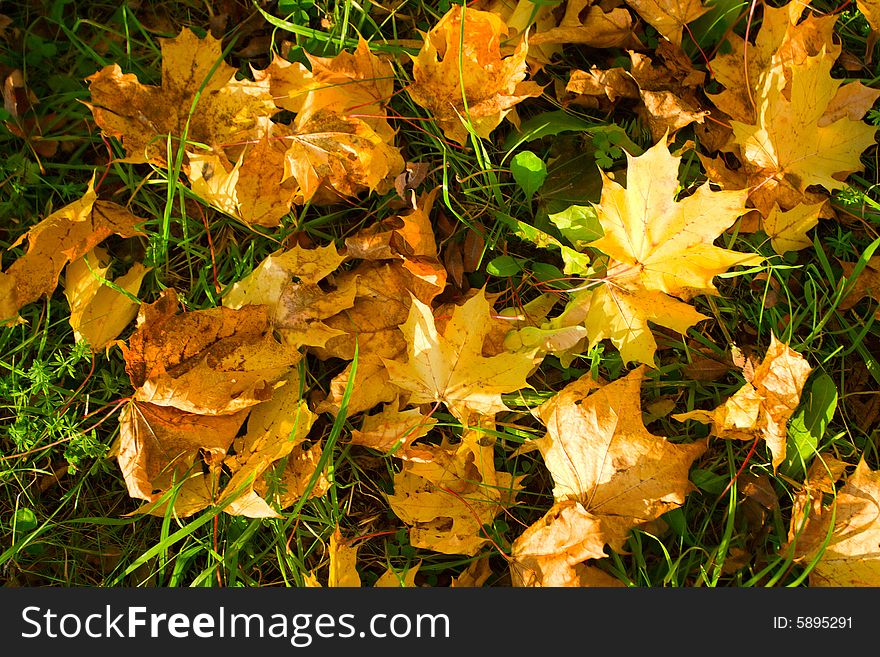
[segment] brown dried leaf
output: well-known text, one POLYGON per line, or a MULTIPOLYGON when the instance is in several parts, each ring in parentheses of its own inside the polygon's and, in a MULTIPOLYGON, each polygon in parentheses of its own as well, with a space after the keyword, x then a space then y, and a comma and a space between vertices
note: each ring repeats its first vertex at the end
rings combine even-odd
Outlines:
POLYGON ((175 484, 185 481, 174 505, 175 513, 181 516, 190 515, 212 503, 213 492, 202 472, 200 462, 216 465, 217 458, 221 459, 231 445, 247 414, 247 410, 225 415, 198 415, 167 406, 159 406, 134 400, 124 407, 120 415, 120 444, 117 458, 130 496, 153 503, 148 512, 161 513, 165 506, 156 504, 175 484), (212 494, 204 495, 206 490, 212 494))
POLYGON ((134 399, 162 406, 171 406, 188 412, 215 415, 232 414, 270 399, 276 389, 289 379, 292 367, 303 357, 296 349, 282 346, 274 339, 267 309, 263 306, 250 306, 237 310, 222 307, 179 314, 175 292, 168 288, 155 303, 142 306, 138 318, 138 327, 123 350, 127 371, 136 390, 134 399))
POLYGON ((529 45, 522 39, 514 53, 502 58, 501 37, 508 34, 508 28, 498 15, 473 9, 464 10, 455 4, 428 33, 423 47, 413 62, 413 83, 406 89, 416 103, 430 112, 446 137, 463 145, 468 139, 467 123, 471 125, 477 136, 487 139, 491 133, 522 99, 541 95, 543 89, 535 83, 523 81, 527 73, 525 60, 529 45))
POLYGON ((177 148, 178 140, 184 138, 207 145, 219 154, 228 146, 258 139, 263 131, 260 123, 278 111, 270 92, 268 81, 236 80, 236 70, 223 61, 214 69, 222 54, 221 42, 210 35, 202 40, 185 27, 176 38, 159 39, 162 53, 162 86, 142 85, 134 74, 123 74, 119 64, 112 64, 86 79, 90 84, 91 102, 85 104, 91 109, 97 124, 107 134, 121 139, 127 155, 125 162, 166 164, 167 138, 172 137, 172 148, 177 148))

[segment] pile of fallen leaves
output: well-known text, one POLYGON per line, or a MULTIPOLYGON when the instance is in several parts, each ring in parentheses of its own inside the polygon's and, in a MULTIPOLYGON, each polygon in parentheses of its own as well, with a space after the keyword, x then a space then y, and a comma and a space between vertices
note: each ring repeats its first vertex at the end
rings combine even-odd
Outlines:
MULTIPOLYGON (((128 161, 181 172, 196 197, 249 226, 278 227, 296 204, 327 205, 399 189, 410 207, 334 244, 281 248, 224 289, 219 307, 186 312, 171 287, 148 303, 137 300, 147 269, 139 263, 111 282, 105 238, 141 239, 143 219, 90 191, 29 230, 27 251, 0 274, 0 321, 17 322, 20 308, 54 292, 62 276, 74 334, 97 350, 121 347, 134 392, 121 414, 117 459, 130 495, 144 502, 139 512, 186 517, 212 506, 254 519, 278 517, 304 497, 325 495, 332 485, 325 446, 309 432, 321 414, 346 417, 359 428, 343 439, 394 460, 393 491, 386 500, 418 549, 473 557, 497 549, 484 528, 518 503, 524 479, 499 467, 495 447, 499 414, 511 412, 503 396, 524 391, 548 354, 568 364, 605 339, 637 367, 614 381, 578 378, 531 411, 544 437, 526 440, 517 453, 538 450, 554 485, 543 518, 519 532, 506 556, 516 586, 614 585, 618 581, 590 562, 624 550, 631 529, 653 527, 694 489, 688 472, 710 443, 650 434, 643 421, 640 388, 657 350, 654 325, 681 334, 709 318, 690 304, 696 297, 719 294, 713 279, 740 265, 760 270, 765 257, 715 246, 731 230, 764 233, 777 254, 805 248, 819 219, 835 219, 830 200, 875 141, 875 128, 862 121, 880 91, 830 76, 841 49, 834 36, 835 16, 818 16, 795 0, 780 8, 765 7, 753 43, 730 33, 729 47, 699 70, 681 48, 683 29, 708 10, 697 0, 682 2, 569 0, 563 7, 550 3, 488 1, 451 9, 428 33, 410 64, 412 82, 401 90, 426 111, 448 141, 463 145, 487 138, 506 119, 518 122, 516 107, 544 94, 597 109, 630 102, 656 142, 648 151, 626 153, 625 176, 604 174, 600 200, 574 214, 562 234, 575 236, 569 244, 556 243, 575 287, 543 295, 518 308, 495 308, 497 296, 479 288, 455 303, 443 300, 449 273, 440 258, 432 213, 437 189, 418 195, 405 189, 406 165, 386 103, 398 90, 393 62, 372 52, 367 42, 331 58, 308 56, 309 66, 278 58, 245 79, 223 61, 220 41, 185 30, 162 43, 162 85, 147 86, 114 63, 88 78, 93 118, 103 133, 120 141, 128 161), (548 89, 527 78, 549 64, 569 44, 626 49, 629 65, 573 71, 565 88, 548 89), (305 378, 305 355, 348 364, 317 397, 305 378), (695 149, 706 171, 706 183, 681 192, 678 163, 687 149, 695 149), (641 43, 636 26, 643 20, 661 35, 653 52, 641 43), (455 440, 435 426, 440 408, 461 424, 455 440), (671 153, 668 146, 685 125, 700 138, 671 153), (125 341, 117 339, 134 319, 137 326, 125 341)), ((798 562, 819 558, 810 578, 817 585, 879 584, 880 476, 862 461, 848 477, 844 462, 818 457, 800 485, 787 548, 798 562)), ((712 438, 753 441, 769 452, 773 470, 786 460, 787 426, 814 365, 774 336, 762 359, 742 361, 743 387, 717 408, 678 413, 674 419, 709 424, 712 438)), ((356 550, 337 532, 330 544, 330 585, 358 585, 356 550)), ((876 292, 877 258, 873 259, 842 308, 876 292)), ((479 586, 490 576, 486 559, 477 559, 453 584, 479 586)), ((379 583, 399 585, 392 572, 379 583)))

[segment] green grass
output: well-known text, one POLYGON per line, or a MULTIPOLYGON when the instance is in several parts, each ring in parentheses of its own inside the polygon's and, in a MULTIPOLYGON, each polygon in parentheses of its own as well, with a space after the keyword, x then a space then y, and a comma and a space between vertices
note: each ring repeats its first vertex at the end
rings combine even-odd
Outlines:
MULTIPOLYGON (((327 496, 302 501, 272 521, 230 517, 217 506, 188 519, 131 515, 138 505, 128 495, 113 454, 120 405, 133 393, 119 348, 93 354, 74 342, 66 299, 59 289, 52 297, 22 308, 24 324, 0 329, 0 580, 7 585, 192 586, 302 586, 305 572, 326 568, 325 546, 338 523, 347 538, 361 537, 359 569, 368 586, 389 566, 401 573, 421 562, 419 583, 445 587, 472 559, 412 548, 405 527, 385 503, 397 463, 345 440, 360 421, 322 414, 308 438, 323 443, 333 487, 327 496)), ((102 138, 83 102, 89 99, 85 78, 113 61, 145 82, 159 81, 159 39, 186 25, 206 31, 211 23, 204 3, 144 2, 140 11, 112 3, 55 0, 6 8, 13 22, 0 51, 1 71, 22 70, 38 102, 35 109, 45 140, 58 142, 58 154, 41 156, 37 145, 0 128, 0 247, 6 249, 40 219, 81 196, 96 173, 101 197, 125 205, 147 221, 148 234, 136 247, 108 241, 119 262, 143 261, 152 268, 139 296, 149 303, 166 287, 178 289, 188 310, 217 307, 224 289, 243 277, 281 244, 303 238, 323 245, 395 212, 394 192, 327 207, 297 206, 277 229, 249 228, 202 203, 181 180, 181 150, 169 145, 170 169, 108 161, 125 155, 119 144, 102 138)), ((833 201, 843 220, 819 222, 812 247, 780 258, 756 235, 724 235, 718 244, 769 256, 763 280, 745 273, 717 279, 720 297, 695 299, 696 309, 712 318, 682 336, 658 333, 660 367, 643 386, 643 409, 656 400, 673 399, 676 412, 713 408, 738 389, 744 380, 732 372, 712 381, 695 380, 684 370, 704 349, 721 357, 732 344, 763 353, 772 333, 788 342, 837 385, 838 407, 817 448, 855 464, 861 455, 878 468, 878 420, 866 424, 866 407, 880 390, 880 330, 869 302, 845 312, 838 309, 848 284, 837 261, 864 262, 876 247, 880 210, 877 151, 864 153, 865 167, 833 201)), ((624 108, 610 116, 578 106, 562 107, 552 93, 554 80, 565 81, 571 68, 589 68, 591 52, 567 46, 563 58, 536 75, 548 92, 517 107, 523 123, 548 112, 564 111, 575 128, 558 134, 518 134, 505 122, 488 141, 474 138, 465 148, 450 142, 405 92, 389 100, 406 158, 432 166, 423 190, 441 185, 436 207, 453 229, 440 245, 444 258, 476 228, 484 230, 485 246, 476 271, 465 273, 465 286, 500 293, 497 307, 528 301, 546 289, 562 289, 578 282, 552 280, 564 264, 557 249, 541 248, 514 233, 517 220, 563 239, 547 215, 597 200, 598 167, 615 169, 625 161, 619 143, 645 149, 653 142, 631 111, 624 108), (547 183, 528 199, 509 173, 512 157, 527 149, 548 163, 547 183), (503 254, 524 263, 512 276, 492 276, 486 265, 503 254)), ((763 445, 714 440, 691 474, 697 489, 658 525, 632 531, 627 554, 612 554, 597 565, 631 586, 804 586, 806 570, 785 554, 791 505, 800 480, 773 471, 763 445), (768 506, 743 491, 747 476, 771 489, 779 503, 768 506)), ((275 49, 289 41, 290 58, 304 60, 303 52, 330 56, 366 37, 377 51, 393 55, 398 90, 410 83, 412 44, 447 8, 409 0, 390 13, 373 4, 336 1, 303 3, 309 23, 259 11, 241 0, 242 16, 253 16, 226 29, 227 60, 243 71, 269 63, 269 48, 244 58, 240 49, 256 38, 273 37, 275 49)), ((616 350, 601 343, 566 367, 551 355, 532 379, 536 390, 507 398, 514 412, 499 416, 496 467, 525 477, 519 503, 485 529, 502 552, 552 504, 552 481, 537 452, 513 453, 544 430, 528 411, 586 371, 614 380, 626 370, 616 350)), ((741 3, 726 3, 731 12, 716 17, 684 42, 695 62, 714 49, 726 28, 742 30, 741 3)), ((849 7, 836 26, 845 51, 860 57, 866 48, 867 22, 849 7)), ((651 432, 681 443, 707 435, 707 427, 676 422, 667 415, 649 423, 651 432)), ((323 392, 345 364, 306 358, 306 387, 323 392)), ((509 585, 505 556, 492 547, 489 586, 509 585)), ((685 158, 681 185, 688 189, 704 180, 698 160, 685 158)), ((870 84, 879 80, 876 64, 859 72, 834 71, 870 84)), ((452 415, 435 415, 451 434, 458 428, 452 415)), ((2 254, 6 267, 24 251, 20 245, 2 254)), ((679 133, 678 144, 693 136, 688 127, 679 133)))

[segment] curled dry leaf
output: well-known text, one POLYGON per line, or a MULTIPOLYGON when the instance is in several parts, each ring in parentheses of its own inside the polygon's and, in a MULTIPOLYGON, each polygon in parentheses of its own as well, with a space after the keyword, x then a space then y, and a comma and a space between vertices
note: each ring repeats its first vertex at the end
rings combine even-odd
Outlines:
POLYGON ((475 558, 468 566, 458 577, 454 577, 450 585, 453 588, 480 588, 485 583, 492 574, 488 558, 475 558))
POLYGON ((519 585, 578 586, 584 574, 579 565, 587 559, 605 557, 604 545, 620 552, 631 529, 657 519, 664 513, 680 506, 693 486, 687 478, 692 462, 706 450, 705 440, 686 445, 671 443, 663 437, 650 434, 643 424, 640 403, 640 391, 645 369, 643 365, 623 378, 603 386, 586 376, 570 384, 538 409, 537 414, 547 428, 547 434, 535 442, 553 479, 555 506, 513 543, 511 575, 519 585))
POLYGON ((240 310, 249 305, 257 305, 266 307, 272 327, 287 345, 294 349, 304 345, 321 347, 329 340, 345 333, 327 325, 323 321, 352 306, 357 292, 357 276, 341 278, 335 290, 328 291, 317 284, 337 269, 344 259, 333 244, 315 249, 305 249, 299 246, 276 252, 266 258, 247 276, 233 285, 223 299, 224 307, 240 310))
MULTIPOLYGON (((111 343, 137 315, 139 303, 105 284, 110 267, 108 253, 96 246, 89 253, 67 265, 64 280, 64 292, 70 306, 70 322, 76 341, 85 340, 94 351, 99 351, 111 343)), ((136 296, 144 276, 150 271, 139 263, 135 263, 128 271, 113 282, 116 286, 136 296)))
POLYGON ((612 103, 621 98, 641 100, 636 110, 643 122, 650 129, 654 142, 669 136, 679 129, 694 122, 702 123, 708 111, 702 108, 703 104, 697 94, 697 90, 704 82, 705 74, 696 70, 681 49, 664 40, 657 46, 656 53, 659 64, 646 55, 630 50, 632 65, 629 71, 619 67, 603 70, 594 66, 588 71, 573 70, 565 91, 575 94, 596 98, 596 106, 605 97, 612 103))
POLYGON ((712 425, 712 434, 720 438, 746 440, 764 439, 771 453, 774 471, 785 460, 786 452, 787 424, 799 404, 804 384, 811 371, 811 367, 803 356, 785 344, 778 341, 774 335, 764 358, 755 370, 752 378, 726 402, 712 411, 697 410, 671 416, 679 421, 692 420, 712 425))
MULTIPOLYGON (((225 488, 223 496, 233 500, 225 509, 228 514, 252 517, 279 517, 278 512, 256 491, 262 488, 264 493, 268 486, 265 476, 273 466, 283 459, 287 459, 287 465, 303 456, 301 448, 298 455, 294 450, 302 444, 317 416, 309 410, 307 404, 300 397, 301 384, 298 376, 292 373, 289 381, 276 391, 271 399, 254 407, 247 419, 247 433, 233 442, 234 454, 227 457, 224 462, 233 474, 225 488)), ((314 470, 305 473, 307 478, 298 488, 303 487, 314 470)))
POLYGON ((410 545, 447 554, 461 554, 473 556, 489 542, 482 525, 492 523, 496 516, 514 503, 521 479, 504 472, 497 472, 494 467, 493 442, 479 430, 466 431, 457 447, 444 443, 439 446, 425 445, 420 449, 432 454, 432 458, 424 461, 404 461, 401 471, 394 476, 394 493, 388 496, 389 505, 397 516, 410 526, 410 545))
POLYGON ((859 10, 865 17, 874 33, 880 32, 880 4, 875 0, 857 0, 857 6, 859 10))
POLYGON ((159 40, 162 54, 162 86, 142 85, 133 74, 124 74, 118 64, 109 65, 87 79, 90 86, 91 100, 87 105, 104 133, 120 139, 126 151, 125 162, 166 164, 168 137, 172 139, 172 149, 176 149, 183 138, 207 145, 218 153, 223 153, 229 144, 239 144, 258 139, 262 133, 261 122, 279 111, 271 95, 268 81, 236 80, 236 70, 222 61, 221 41, 209 35, 201 39, 185 27, 176 38, 159 40))
POLYGON ((57 286, 59 277, 67 264, 84 256, 103 240, 114 234, 126 238, 143 235, 137 226, 146 220, 131 214, 123 207, 111 202, 97 200, 92 180, 85 196, 49 215, 16 241, 11 248, 17 246, 26 239, 28 243, 27 252, 16 260, 6 271, 0 273, 0 324, 18 321, 18 311, 24 306, 44 296, 51 295, 57 286))
POLYGON ((524 81, 527 72, 525 60, 528 49, 525 39, 521 40, 513 54, 503 58, 501 50, 501 37, 508 34, 508 27, 497 14, 454 5, 427 34, 424 45, 413 61, 413 83, 406 89, 415 102, 429 111, 447 138, 462 144, 468 140, 467 124, 471 125, 476 135, 486 139, 520 100, 541 95, 542 89, 537 83, 524 81))
POLYGON ((134 399, 162 406, 169 406, 192 413, 219 415, 235 413, 271 398, 275 390, 289 379, 291 368, 303 357, 296 349, 283 346, 274 339, 267 309, 263 306, 248 306, 238 310, 220 308, 180 313, 175 293, 168 288, 155 303, 141 306, 137 328, 123 349, 127 371, 136 390, 134 399))

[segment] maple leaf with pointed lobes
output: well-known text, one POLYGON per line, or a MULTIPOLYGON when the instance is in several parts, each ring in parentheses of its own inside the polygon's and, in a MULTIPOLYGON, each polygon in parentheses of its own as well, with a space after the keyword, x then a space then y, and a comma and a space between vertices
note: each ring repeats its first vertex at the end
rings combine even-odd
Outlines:
POLYGON ((688 300, 699 294, 718 294, 711 280, 734 265, 759 264, 763 258, 714 246, 713 241, 745 212, 746 190, 713 192, 705 182, 690 196, 677 201, 679 157, 670 155, 665 139, 637 158, 628 154, 627 184, 625 188, 605 175, 600 202, 594 206, 604 235, 588 245, 611 257, 603 285, 574 294, 569 304, 567 325, 583 322, 587 329, 591 347, 606 337, 619 349, 624 360, 653 364, 656 345, 648 326, 648 320, 682 333, 705 316, 676 298, 688 300))
POLYGON ((713 246, 713 241, 745 211, 746 191, 714 192, 706 182, 691 195, 681 200, 677 200, 679 158, 670 154, 664 140, 637 157, 628 154, 627 184, 625 188, 605 175, 601 199, 595 207, 604 235, 589 245, 612 257, 618 268, 634 270, 641 287, 688 299, 698 294, 717 293, 711 279, 738 264, 757 264, 762 258, 713 246))
POLYGON ((805 248, 813 243, 806 233, 817 224, 820 217, 833 218, 835 214, 822 187, 836 190, 848 174, 861 168, 860 153, 873 142, 873 129, 860 121, 880 93, 857 82, 830 79, 830 67, 840 54, 842 46, 834 41, 836 15, 818 16, 811 14, 798 23, 807 5, 793 2, 780 8, 764 7, 761 27, 753 46, 734 35, 730 35, 731 51, 712 60, 711 67, 725 91, 710 96, 715 105, 731 117, 731 128, 717 147, 735 154, 742 166, 731 171, 720 158, 713 160, 701 154, 709 178, 726 189, 750 189, 749 205, 761 213, 758 221, 740 223, 743 231, 764 229, 777 253, 805 248), (745 50, 748 66, 742 63, 745 50))
POLYGON ((262 131, 261 122, 279 111, 270 94, 268 81, 236 80, 236 70, 223 62, 221 43, 210 35, 200 40, 190 29, 184 28, 176 38, 159 39, 162 53, 162 86, 142 85, 134 74, 123 74, 118 64, 108 66, 86 79, 90 84, 91 101, 85 104, 92 110, 97 125, 107 134, 121 139, 127 155, 125 162, 166 164, 167 136, 206 144, 217 152, 224 152, 226 147, 258 138, 262 131))
MULTIPOLYGON (((821 121, 839 93, 842 81, 829 77, 834 60, 823 49, 818 55, 806 58, 804 62, 791 68, 790 96, 783 95, 783 88, 771 78, 767 81, 770 86, 758 108, 758 121, 752 126, 732 120, 731 126, 745 160, 762 171, 767 178, 787 179, 802 194, 810 185, 819 185, 829 190, 841 189, 845 186, 843 181, 849 174, 864 168, 860 158, 862 151, 874 144, 876 128, 850 118, 845 111, 842 117, 825 124, 821 121)), ((872 93, 875 100, 880 91, 872 93)))
POLYGON ((466 143, 469 134, 465 125, 469 122, 477 136, 486 139, 519 102, 526 98, 539 96, 543 89, 534 82, 525 82, 528 45, 523 38, 512 55, 502 58, 500 38, 508 33, 507 27, 498 15, 454 5, 426 35, 424 46, 413 60, 413 83, 406 89, 416 103, 431 112, 446 137, 461 144, 466 143))
POLYGON ((790 80, 792 67, 803 63, 807 57, 817 55, 824 46, 827 57, 836 59, 842 48, 833 41, 834 25, 837 19, 836 15, 820 16, 810 13, 804 21, 798 22, 807 5, 800 2, 791 2, 779 8, 764 5, 762 22, 754 43, 747 46, 742 38, 732 32, 728 37, 730 51, 718 55, 709 63, 714 79, 724 86, 724 90, 716 94, 708 94, 715 105, 734 120, 752 124, 756 119, 755 111, 761 100, 759 93, 765 86, 765 81, 770 78, 790 80), (747 58, 747 67, 743 61, 743 52, 747 58))
POLYGON ((27 252, 16 260, 6 271, 0 273, 0 325, 18 321, 18 311, 27 304, 52 294, 58 284, 59 277, 69 262, 75 261, 84 256, 103 240, 114 234, 126 238, 144 235, 138 226, 146 220, 135 216, 121 206, 111 202, 97 200, 93 179, 83 197, 63 207, 45 218, 14 242, 10 248, 14 248, 26 239, 28 243, 27 252))
POLYGON ((385 105, 394 93, 394 73, 390 62, 373 54, 367 41, 360 37, 355 53, 341 52, 333 58, 317 57, 305 52, 312 70, 297 62, 289 62, 276 55, 267 69, 253 72, 257 81, 268 78, 272 96, 279 107, 296 113, 294 125, 298 130, 317 113, 328 110, 340 115, 361 119, 387 142, 391 144, 396 132, 388 123, 385 105))
POLYGON ((771 453, 774 471, 786 458, 787 423, 798 406, 803 387, 811 371, 811 367, 803 356, 772 336, 770 345, 764 358, 748 382, 729 399, 712 411, 698 410, 672 416, 675 420, 683 421, 689 419, 712 425, 712 434, 720 438, 746 440, 764 439, 771 453))
MULTIPOLYGON (((399 390, 389 382, 383 359, 397 360, 404 355, 407 343, 399 328, 409 316, 411 295, 428 305, 444 289, 447 272, 437 258, 437 247, 429 216, 434 194, 430 193, 420 198, 412 212, 368 227, 346 240, 346 257, 365 260, 354 268, 337 276, 337 285, 342 288, 349 279, 357 281, 357 292, 353 306, 326 320, 327 325, 344 333, 327 341, 323 347, 310 349, 321 359, 334 357, 352 360, 357 343, 359 356, 356 383, 346 410, 351 415, 369 409, 382 402, 390 402, 398 396, 399 390)), ((318 407, 319 412, 337 413, 351 371, 350 367, 332 380, 328 396, 318 407)))
POLYGON ((465 423, 472 414, 492 417, 497 412, 509 410, 500 396, 529 386, 526 379, 536 365, 534 352, 504 353, 488 358, 482 356, 483 340, 491 329, 490 307, 484 291, 480 291, 461 306, 455 307, 443 333, 439 333, 430 307, 413 297, 407 321, 400 329, 406 338, 408 360, 404 363, 393 360, 384 360, 392 384, 410 394, 409 402, 413 404, 443 402, 455 416, 465 423))
POLYGON ((640 393, 645 367, 641 366, 623 378, 602 386, 587 375, 569 385, 541 406, 536 413, 547 428, 547 434, 535 442, 553 479, 555 507, 513 543, 511 571, 516 580, 528 584, 571 585, 581 579, 576 566, 587 559, 605 557, 603 549, 606 544, 620 553, 630 530, 653 520, 682 504, 686 495, 693 487, 687 478, 692 462, 706 450, 706 440, 686 445, 674 444, 662 437, 649 433, 642 422, 640 393))

